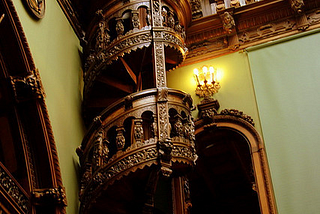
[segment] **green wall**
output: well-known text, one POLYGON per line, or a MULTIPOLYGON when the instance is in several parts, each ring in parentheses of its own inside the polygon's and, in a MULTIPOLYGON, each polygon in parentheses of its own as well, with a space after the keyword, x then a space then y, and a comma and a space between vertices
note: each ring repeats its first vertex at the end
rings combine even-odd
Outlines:
MULTIPOLYGON (((261 132, 258 112, 252 82, 248 61, 246 53, 237 52, 202 62, 186 66, 181 67, 168 73, 167 80, 168 87, 182 90, 188 93, 192 96, 195 106, 200 103, 201 99, 195 94, 196 84, 193 75, 193 68, 201 68, 203 65, 212 66, 220 70, 222 74, 220 82, 221 87, 218 93, 212 96, 220 102, 220 110, 227 109, 236 109, 242 111, 253 118, 257 130, 261 132)), ((197 109, 193 114, 194 118, 197 118, 198 112, 197 109)))
POLYGON ((31 17, 22 4, 22 1, 14 0, 14 3, 27 38, 36 66, 39 70, 41 79, 45 90, 46 96, 45 100, 46 102, 57 147, 62 175, 63 183, 66 189, 68 203, 67 214, 78 213, 78 189, 77 174, 78 158, 75 152, 76 147, 80 146, 84 133, 84 128, 80 114, 82 82, 80 55, 81 48, 78 40, 73 30, 69 24, 56 0, 46 0, 46 12, 45 17, 41 20, 36 20, 31 17))
POLYGON ((263 133, 268 156, 278 209, 280 214, 294 214, 309 213, 307 214, 319 213, 320 207, 320 187, 319 183, 320 177, 320 156, 318 152, 320 151, 320 116, 319 112, 320 106, 320 62, 319 58, 320 54, 320 34, 315 32, 315 34, 307 35, 280 43, 265 47, 249 49, 249 57, 255 86, 263 133))

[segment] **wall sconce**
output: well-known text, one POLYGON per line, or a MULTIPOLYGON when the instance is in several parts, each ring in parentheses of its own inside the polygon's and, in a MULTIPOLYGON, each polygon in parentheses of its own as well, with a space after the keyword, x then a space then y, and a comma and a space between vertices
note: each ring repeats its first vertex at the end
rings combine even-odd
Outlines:
POLYGON ((198 96, 202 98, 202 97, 206 100, 210 98, 213 94, 217 93, 218 91, 221 87, 218 81, 218 77, 219 75, 217 70, 212 67, 203 66, 199 71, 196 67, 194 70, 194 75, 197 85, 196 91, 195 91, 198 96))

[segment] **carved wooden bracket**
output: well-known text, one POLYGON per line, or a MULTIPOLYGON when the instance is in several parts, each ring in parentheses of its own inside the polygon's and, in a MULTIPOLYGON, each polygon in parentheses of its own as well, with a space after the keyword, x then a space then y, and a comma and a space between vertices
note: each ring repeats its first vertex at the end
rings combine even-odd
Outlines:
POLYGON ((55 187, 57 188, 53 188, 35 189, 32 193, 33 203, 36 205, 50 205, 57 204, 63 206, 67 206, 67 201, 64 187, 55 187))
POLYGON ((302 13, 305 5, 303 0, 290 0, 290 4, 292 9, 297 13, 299 14, 302 13))
POLYGON ((198 107, 200 119, 204 119, 205 122, 209 124, 214 122, 214 117, 217 113, 218 108, 219 110, 220 105, 218 101, 219 100, 211 99, 206 99, 208 100, 204 100, 196 107, 198 107))
POLYGON ((164 139, 166 140, 158 141, 159 153, 159 155, 161 167, 161 171, 163 176, 169 177, 172 173, 172 168, 171 170, 172 162, 171 164, 172 154, 173 144, 171 141, 171 139, 164 139))
POLYGON ((32 73, 24 77, 18 76, 10 76, 11 83, 13 88, 14 95, 16 99, 17 102, 20 102, 36 98, 37 99, 41 99, 45 97, 44 89, 43 89, 39 75, 37 70, 33 70, 32 73))

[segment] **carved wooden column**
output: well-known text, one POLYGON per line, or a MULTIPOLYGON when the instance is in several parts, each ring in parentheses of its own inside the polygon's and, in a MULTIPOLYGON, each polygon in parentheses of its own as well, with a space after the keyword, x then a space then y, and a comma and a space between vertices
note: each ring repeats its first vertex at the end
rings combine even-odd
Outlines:
POLYGON ((168 91, 166 87, 166 77, 165 54, 163 41, 163 30, 164 32, 162 17, 162 5, 160 0, 151 0, 150 3, 151 7, 152 23, 152 35, 153 39, 152 43, 153 47, 153 69, 155 74, 156 88, 158 88, 157 111, 158 131, 159 153, 160 157, 161 171, 164 176, 170 176, 172 172, 171 167, 171 159, 172 143, 170 139, 169 121, 168 106, 168 102, 167 98, 168 94, 168 91))

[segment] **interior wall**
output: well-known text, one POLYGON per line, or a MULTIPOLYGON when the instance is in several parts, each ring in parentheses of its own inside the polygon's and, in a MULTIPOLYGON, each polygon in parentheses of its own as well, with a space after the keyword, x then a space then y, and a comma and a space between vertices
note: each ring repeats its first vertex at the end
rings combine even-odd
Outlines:
POLYGON ((319 82, 320 76, 320 62, 319 58, 320 54, 320 32, 269 46, 256 49, 249 51, 249 59, 250 61, 261 122, 274 188, 279 213, 282 214, 318 213, 320 208, 320 187, 319 183, 320 175, 320 156, 318 153, 320 150, 320 115, 318 111, 320 108, 320 86, 319 82))
MULTIPOLYGON (((193 69, 196 68, 201 68, 203 65, 212 66, 220 70, 221 74, 221 78, 220 83, 221 87, 218 93, 212 96, 220 102, 220 110, 227 109, 236 109, 242 111, 253 118, 257 130, 261 133, 260 123, 259 118, 252 81, 247 55, 241 52, 236 52, 231 54, 226 55, 216 58, 190 65, 184 66, 169 72, 167 78, 168 87, 182 90, 190 94, 193 99, 193 103, 195 106, 201 102, 202 98, 200 98, 195 94, 196 82, 194 78, 193 69)), ((193 118, 198 118, 198 110, 193 111, 193 118)))
POLYGON ((77 176, 78 158, 74 150, 81 144, 84 133, 84 128, 81 116, 81 102, 82 80, 80 54, 81 48, 78 40, 73 30, 69 24, 57 2, 52 0, 46 1, 46 9, 45 16, 42 20, 37 20, 30 16, 21 1, 13 0, 28 41, 35 64, 39 71, 46 95, 45 99, 57 147, 63 183, 66 189, 68 204, 67 213, 78 213, 78 180, 77 176))

